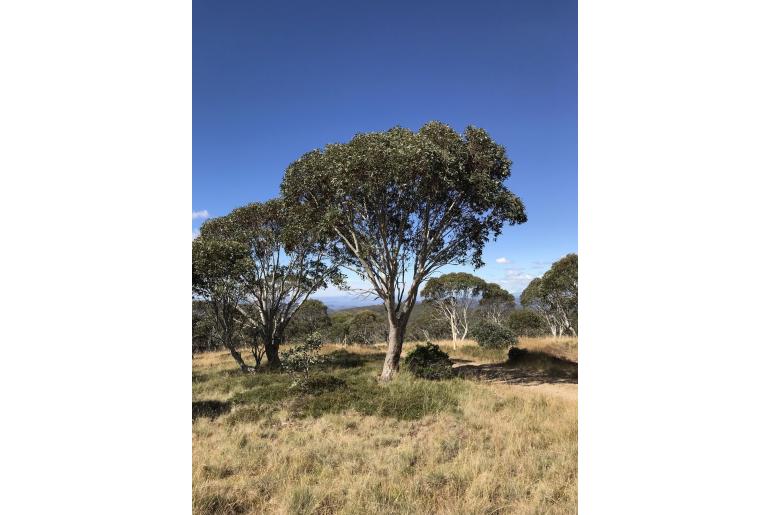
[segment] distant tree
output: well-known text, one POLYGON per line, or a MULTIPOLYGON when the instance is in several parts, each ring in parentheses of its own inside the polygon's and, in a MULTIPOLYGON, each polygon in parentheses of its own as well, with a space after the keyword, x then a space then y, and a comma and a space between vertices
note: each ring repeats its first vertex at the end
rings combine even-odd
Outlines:
POLYGON ((364 310, 345 311, 333 314, 331 318, 331 326, 328 332, 331 339, 343 344, 371 344, 381 340, 386 334, 386 324, 382 314, 369 309, 362 309, 364 310))
POLYGON ((451 273, 429 279, 421 293, 426 302, 432 306, 435 311, 448 325, 450 329, 455 349, 457 339, 464 340, 469 330, 469 311, 478 301, 487 284, 483 279, 467 273, 451 273))
POLYGON ((328 313, 328 308, 322 301, 314 299, 307 299, 296 312, 287 326, 285 332, 285 337, 290 341, 303 339, 316 332, 326 331, 331 325, 331 320, 328 313))
POLYGON ((541 289, 557 311, 564 329, 577 336, 578 300, 578 254, 571 253, 555 262, 550 269, 542 277, 541 289))
POLYGON ((522 305, 536 312, 549 328, 553 336, 561 336, 566 330, 576 336, 577 332, 577 269, 578 258, 576 254, 569 254, 552 265, 551 269, 544 274, 542 278, 534 278, 521 294, 521 301, 522 305))
POLYGON ((406 332, 405 339, 412 340, 435 341, 435 340, 451 338, 451 332, 445 321, 436 317, 433 309, 417 309, 425 304, 417 304, 409 321, 406 332))
POLYGON ((216 323, 213 316, 206 310, 200 311, 194 309, 192 315, 192 353, 214 350, 218 345, 218 339, 216 333, 216 323))
POLYGON ((358 134, 349 143, 327 145, 324 149, 309 152, 288 167, 281 188, 287 201, 311 208, 316 215, 313 224, 327 228, 335 240, 336 257, 339 263, 369 281, 372 290, 384 303, 388 321, 388 346, 380 379, 389 381, 398 370, 405 330, 422 282, 443 265, 472 263, 475 267, 483 266, 482 251, 487 240, 498 237, 505 223, 518 224, 527 221, 523 204, 504 184, 510 173, 510 162, 503 147, 492 140, 483 129, 468 127, 462 136, 445 124, 430 122, 416 132, 397 127, 386 132, 358 134))
POLYGON ((515 297, 497 284, 493 283, 487 283, 483 291, 481 299, 479 302, 479 306, 483 314, 490 320, 498 325, 502 325, 506 317, 515 307, 515 297))
POLYGON ((510 313, 508 320, 508 326, 515 336, 521 336, 534 337, 544 334, 547 330, 541 317, 535 312, 529 309, 516 309, 510 313))
POLYGON ((297 207, 290 209, 281 200, 271 200, 264 203, 255 203, 236 209, 227 216, 207 220, 200 228, 200 236, 195 240, 229 242, 246 251, 246 269, 231 278, 238 286, 243 298, 234 307, 249 326, 258 331, 269 365, 274 368, 280 366, 279 347, 284 335, 284 331, 294 315, 311 294, 331 283, 341 285, 342 279, 336 266, 330 263, 326 243, 319 231, 313 230, 309 220, 310 214, 297 207))
POLYGON ((369 310, 362 310, 356 312, 349 321, 349 337, 351 342, 366 345, 375 343, 378 339, 382 337, 383 322, 376 312, 369 310))

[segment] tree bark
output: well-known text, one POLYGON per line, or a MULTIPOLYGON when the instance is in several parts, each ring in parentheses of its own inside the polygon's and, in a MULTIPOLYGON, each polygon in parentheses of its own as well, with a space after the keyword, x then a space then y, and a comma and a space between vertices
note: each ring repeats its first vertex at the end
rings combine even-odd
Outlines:
POLYGON ((246 364, 243 359, 240 353, 231 343, 227 343, 226 346, 235 360, 239 366, 242 372, 250 372, 255 369, 246 364))
POLYGON ((264 339, 265 350, 265 354, 267 358, 268 366, 273 369, 278 369, 281 365, 279 351, 279 346, 280 338, 273 338, 267 335, 264 339))
POLYGON ((392 380, 399 369, 400 359, 406 324, 402 321, 398 320, 396 321, 389 321, 388 346, 380 379, 382 381, 388 381, 392 380))

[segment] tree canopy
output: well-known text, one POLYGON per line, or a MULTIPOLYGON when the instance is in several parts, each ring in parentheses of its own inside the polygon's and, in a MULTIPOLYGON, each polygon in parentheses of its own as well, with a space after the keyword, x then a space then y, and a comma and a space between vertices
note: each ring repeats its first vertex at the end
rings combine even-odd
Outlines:
POLYGON ((479 304, 480 307, 486 316, 495 323, 502 325, 506 314, 515 309, 515 297, 510 293, 495 283, 487 283, 484 288, 479 304))
MULTIPOLYGON (((201 226, 200 235, 195 241, 199 245, 210 245, 238 252, 238 268, 228 269, 228 281, 238 285, 241 298, 234 308, 261 336, 269 363, 276 367, 279 362, 278 348, 287 325, 297 311, 312 293, 331 284, 342 285, 342 277, 336 265, 329 260, 327 242, 320 230, 314 230, 309 222, 310 214, 299 206, 287 206, 280 198, 262 203, 254 203, 236 209, 226 216, 210 219, 201 226)), ((228 261, 224 261, 218 266, 223 267, 228 261)))
POLYGON ((483 265, 482 250, 487 241, 498 236, 505 224, 518 224, 526 222, 524 204, 503 183, 509 178, 511 163, 502 146, 494 142, 482 128, 468 127, 461 136, 446 124, 431 121, 416 132, 398 126, 385 132, 358 134, 349 143, 329 144, 324 149, 308 152, 287 168, 281 187, 282 195, 290 202, 311 208, 316 217, 312 223, 323 228, 332 239, 336 262, 369 281, 372 290, 385 304, 389 323, 389 345, 381 378, 389 380, 398 368, 404 331, 421 283, 433 272, 444 265, 469 263, 476 267, 483 265))

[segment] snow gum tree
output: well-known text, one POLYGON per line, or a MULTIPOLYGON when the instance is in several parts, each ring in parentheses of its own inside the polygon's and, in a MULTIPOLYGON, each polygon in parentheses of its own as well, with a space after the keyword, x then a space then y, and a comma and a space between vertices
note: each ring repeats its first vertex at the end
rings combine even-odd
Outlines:
POLYGON ((496 283, 488 283, 485 287, 479 305, 485 316, 493 322, 499 325, 503 325, 504 319, 515 307, 515 297, 496 283))
POLYGON ((469 327, 469 312, 479 300, 487 285, 483 279, 467 273, 450 273, 437 277, 430 278, 421 292, 423 299, 431 305, 441 318, 447 322, 450 328, 455 349, 457 340, 464 340, 467 335, 469 327))
POLYGON ((578 255, 573 253, 567 255, 556 262, 552 266, 542 277, 533 279, 521 294, 521 301, 522 305, 536 312, 548 326, 553 336, 561 336, 565 331, 577 336, 578 300, 578 255))
MULTIPOLYGON (((336 265, 329 261, 329 249, 321 231, 311 224, 312 214, 298 205, 289 209, 282 200, 270 200, 263 203, 253 203, 235 210, 226 216, 209 220, 201 226, 199 240, 231 244, 245 252, 245 269, 242 260, 229 280, 238 285, 242 300, 235 304, 236 311, 261 336, 268 363, 272 368, 280 366, 279 348, 287 326, 295 314, 312 293, 331 284, 342 285, 342 277, 336 265)), ((234 356, 243 370, 242 360, 234 356)))
POLYGON ((498 237, 505 224, 520 224, 526 221, 524 205, 503 183, 509 178, 511 164, 503 147, 492 140, 484 129, 469 127, 461 135, 445 124, 431 121, 416 132, 398 127, 382 132, 359 134, 347 143, 327 145, 324 149, 308 152, 287 168, 281 188, 287 202, 310 208, 317 215, 314 224, 321 225, 333 236, 336 262, 369 282, 371 292, 383 300, 388 320, 388 346, 381 375, 383 381, 391 380, 398 369, 405 330, 422 282, 440 267, 451 264, 483 265, 482 251, 487 240, 498 237))

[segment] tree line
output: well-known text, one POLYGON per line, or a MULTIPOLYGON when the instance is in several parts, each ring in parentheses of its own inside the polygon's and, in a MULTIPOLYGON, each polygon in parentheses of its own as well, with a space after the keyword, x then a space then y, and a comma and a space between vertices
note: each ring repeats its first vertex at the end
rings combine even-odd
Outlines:
MULTIPOLYGON (((192 245, 194 298, 207 302, 219 338, 243 371, 254 371, 263 352, 270 366, 280 366, 279 348, 289 324, 312 293, 330 285, 344 287, 343 269, 369 282, 368 291, 382 301, 387 321, 387 349, 380 377, 383 382, 392 379, 399 367, 404 336, 422 284, 445 265, 483 266, 482 253, 485 243, 499 236, 504 226, 524 223, 527 219, 523 202, 503 184, 509 178, 511 163, 502 147, 483 130, 469 125, 461 135, 445 124, 431 121, 415 132, 399 127, 383 132, 359 134, 347 143, 332 144, 306 153, 286 168, 279 198, 238 208, 228 215, 205 221, 192 245), (247 363, 237 345, 238 332, 245 330, 252 335, 254 363, 247 363)), ((460 320, 456 329, 464 330, 460 320)))
MULTIPOLYGON (((454 343, 476 335, 484 324, 494 324, 509 329, 514 336, 522 337, 577 335, 577 254, 569 254, 553 264, 543 277, 533 279, 527 287, 518 302, 513 295, 495 283, 489 283, 478 277, 467 273, 452 273, 429 279, 420 293, 423 302, 417 304, 406 328, 405 340, 438 340, 451 339, 454 343)), ((350 344, 368 345, 385 341, 388 335, 387 313, 383 306, 348 309, 330 313, 328 307, 319 299, 307 299, 296 312, 285 328, 283 343, 301 341, 317 332, 324 340, 345 345, 350 344)), ((215 323, 204 302, 193 301, 193 352, 222 348, 215 323)), ((247 323, 241 322, 235 346, 256 351, 254 343, 256 334, 247 323)))

